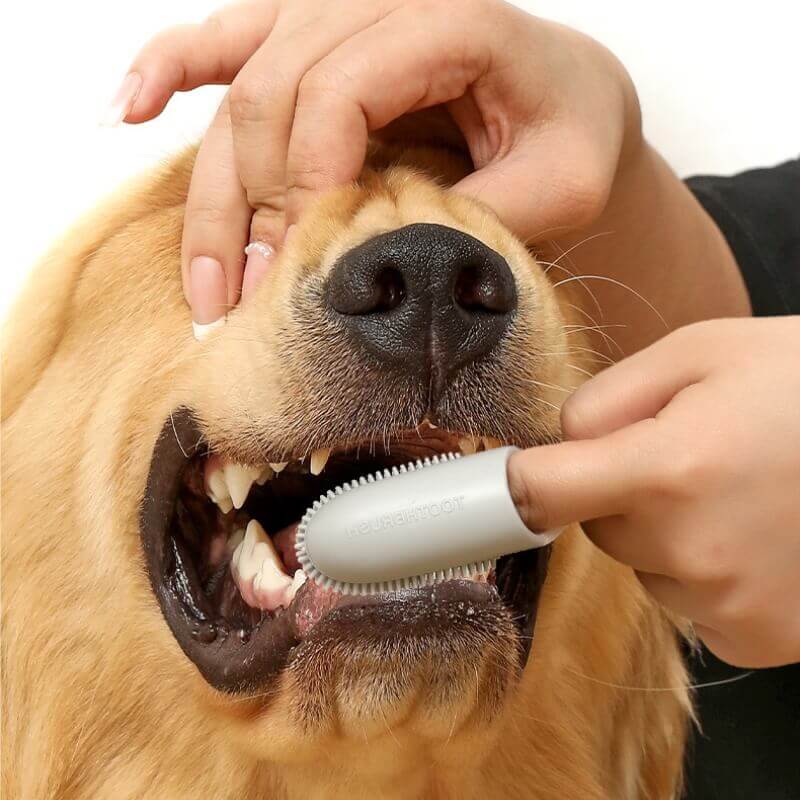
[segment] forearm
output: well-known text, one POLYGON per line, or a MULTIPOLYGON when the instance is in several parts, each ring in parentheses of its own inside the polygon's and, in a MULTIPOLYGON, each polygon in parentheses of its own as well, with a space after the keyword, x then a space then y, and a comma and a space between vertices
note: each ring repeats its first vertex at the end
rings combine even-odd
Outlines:
POLYGON ((586 278, 585 285, 596 298, 597 304, 587 291, 576 292, 576 299, 584 310, 602 324, 614 324, 626 326, 608 330, 626 354, 640 350, 673 329, 702 319, 750 315, 750 305, 745 286, 733 255, 720 231, 689 190, 650 146, 644 145, 622 167, 609 203, 598 221, 588 228, 560 239, 545 251, 545 259, 558 264, 553 273, 556 281, 571 277, 563 269, 579 275, 602 276, 598 279, 586 278), (573 248, 566 257, 561 254, 573 248))

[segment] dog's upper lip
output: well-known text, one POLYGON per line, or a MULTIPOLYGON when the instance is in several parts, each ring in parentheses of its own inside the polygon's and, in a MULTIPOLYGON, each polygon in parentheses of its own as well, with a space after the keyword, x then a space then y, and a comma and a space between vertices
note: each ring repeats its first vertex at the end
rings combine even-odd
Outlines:
MULTIPOLYGON (((203 452, 204 441, 192 412, 182 407, 169 417, 156 444, 140 514, 140 531, 148 576, 166 621, 181 647, 211 685, 223 691, 244 692, 256 690, 288 664, 297 645, 303 641, 292 614, 284 613, 264 617, 249 630, 231 629, 226 620, 214 619, 202 609, 187 606, 181 586, 176 584, 173 564, 181 557, 180 546, 169 533, 183 473, 189 459, 203 452)), ((505 609, 508 604, 520 632, 520 665, 524 664, 529 648, 536 602, 544 575, 547 553, 541 550, 533 554, 518 554, 514 573, 532 574, 534 580, 510 581, 511 562, 498 563, 498 588, 503 589, 504 604, 494 587, 457 582, 413 590, 390 597, 394 603, 387 603, 387 595, 347 600, 335 614, 329 611, 330 624, 342 627, 358 608, 359 625, 368 625, 371 618, 378 629, 389 604, 412 603, 426 624, 437 625, 437 604, 462 602, 469 599, 481 607, 505 609), (509 585, 515 587, 513 592, 506 591, 509 585), (426 616, 426 604, 431 612, 426 616)), ((327 621, 325 616, 316 627, 327 621)))

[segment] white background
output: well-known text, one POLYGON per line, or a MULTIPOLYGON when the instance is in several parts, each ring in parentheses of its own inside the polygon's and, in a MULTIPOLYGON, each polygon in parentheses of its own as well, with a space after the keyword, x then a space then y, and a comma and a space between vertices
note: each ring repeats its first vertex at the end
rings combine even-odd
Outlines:
MULTIPOLYGON (((0 318, 38 257, 64 228, 127 177, 164 158, 200 135, 223 91, 217 86, 177 97, 161 118, 144 126, 102 129, 96 124, 137 49, 152 35, 170 24, 199 21, 220 3, 211 0, 138 0, 128 3, 105 0, 10 0, 4 7, 0 59, 2 82, 0 133, 3 156, 1 195, 4 253, 0 269, 0 318)), ((800 154, 800 44, 800 5, 794 0, 739 3, 703 0, 637 0, 523 0, 517 5, 584 30, 610 47, 626 65, 637 85, 643 106, 646 133, 682 176, 696 172, 726 173, 757 165, 769 165, 800 154)))

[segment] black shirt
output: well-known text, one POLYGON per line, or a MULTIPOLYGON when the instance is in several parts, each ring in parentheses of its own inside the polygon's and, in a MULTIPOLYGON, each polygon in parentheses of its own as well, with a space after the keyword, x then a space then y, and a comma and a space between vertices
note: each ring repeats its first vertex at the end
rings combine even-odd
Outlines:
MULTIPOLYGON (((800 664, 780 668, 759 670, 740 681, 697 689, 696 698, 702 731, 694 731, 687 758, 686 800, 800 800, 800 664)), ((692 177, 686 182, 727 239, 743 275, 755 316, 800 314, 800 159, 769 169, 752 170, 730 178, 705 176, 692 177)), ((689 659, 693 683, 710 683, 742 674, 743 670, 724 665, 706 650, 689 659)))

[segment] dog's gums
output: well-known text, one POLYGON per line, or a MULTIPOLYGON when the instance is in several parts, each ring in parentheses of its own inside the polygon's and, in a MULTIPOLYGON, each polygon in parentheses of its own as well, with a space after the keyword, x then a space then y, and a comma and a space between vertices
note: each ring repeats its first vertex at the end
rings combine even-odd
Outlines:
POLYGON ((141 533, 152 585, 165 617, 182 648, 214 687, 230 691, 256 690, 272 679, 319 624, 335 614, 341 637, 347 638, 348 623, 362 628, 367 619, 396 636, 434 619, 465 627, 481 622, 481 615, 510 618, 519 634, 519 668, 523 667, 530 648, 539 592, 545 577, 549 548, 499 559, 497 569, 465 579, 453 579, 436 586, 364 597, 344 596, 306 580, 294 553, 294 539, 300 518, 307 507, 329 488, 368 472, 458 448, 467 453, 500 445, 496 437, 454 434, 425 421, 413 430, 400 431, 378 443, 357 442, 313 451, 310 456, 245 466, 210 455, 190 412, 178 408, 166 422, 154 453, 141 518, 141 533))

